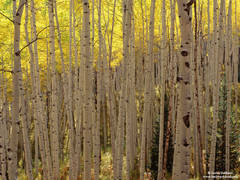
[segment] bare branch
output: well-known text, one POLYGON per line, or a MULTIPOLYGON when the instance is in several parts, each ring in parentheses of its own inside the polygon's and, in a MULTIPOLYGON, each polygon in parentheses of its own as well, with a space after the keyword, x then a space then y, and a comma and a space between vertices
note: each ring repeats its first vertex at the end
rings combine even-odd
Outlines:
POLYGON ((23 9, 23 7, 27 1, 26 0, 22 0, 25 2, 20 1, 19 7, 18 8, 16 14, 18 14, 21 9, 22 7, 23 9))
POLYGON ((41 39, 43 38, 38 38, 39 34, 45 30, 45 29, 49 27, 50 26, 47 26, 45 27, 37 33, 36 37, 37 36, 34 40, 33 40, 27 44, 22 48, 18 51, 14 53, 17 55, 18 55, 27 47, 33 43, 40 39, 41 39))
POLYGON ((1 72, 5 72, 14 73, 14 72, 10 70, 0 69, 1 72))
POLYGON ((0 14, 6 18, 13 23, 15 22, 10 18, 4 14, 0 11, 0 14))
POLYGON ((37 36, 37 38, 33 40, 26 45, 18 51, 14 54, 16 54, 19 55, 24 49, 36 41, 40 39, 41 39, 43 38, 38 38, 37 36))
POLYGON ((36 36, 38 37, 39 34, 49 27, 50 26, 47 26, 45 27, 41 30, 38 32, 36 36))
POLYGON ((187 3, 187 7, 190 8, 191 5, 192 7, 192 4, 197 0, 189 0, 191 1, 187 3))

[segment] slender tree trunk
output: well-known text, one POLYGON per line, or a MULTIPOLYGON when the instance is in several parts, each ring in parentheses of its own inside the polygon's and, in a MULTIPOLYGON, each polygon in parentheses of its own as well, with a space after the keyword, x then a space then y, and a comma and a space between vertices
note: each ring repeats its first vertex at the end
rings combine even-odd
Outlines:
POLYGON ((164 114, 165 108, 164 110, 165 94, 165 82, 166 76, 165 78, 166 70, 167 55, 166 48, 167 50, 166 41, 166 17, 165 0, 163 0, 162 3, 162 47, 161 70, 161 91, 160 96, 161 94, 160 103, 160 122, 159 126, 160 130, 159 135, 159 146, 158 173, 158 180, 160 180, 164 178, 163 169, 163 151, 164 133, 164 114))
MULTIPOLYGON (((234 118, 237 119, 239 118, 238 113, 238 106, 239 108, 238 101, 238 83, 238 77, 239 71, 238 73, 239 62, 238 57, 239 59, 239 47, 238 49, 239 40, 240 40, 237 34, 239 34, 239 28, 236 29, 237 32, 235 36, 234 35, 233 51, 233 55, 234 71, 234 84, 235 100, 235 107, 234 118)), ((238 27, 237 15, 239 11, 238 10, 238 5, 237 0, 235 0, 235 27, 238 27)), ((238 139, 240 140, 240 138, 238 139)), ((238 142, 240 143, 240 141, 238 142)))
POLYGON ((55 37, 54 18, 54 2, 53 0, 49 0, 48 3, 49 24, 50 28, 49 32, 50 42, 50 50, 52 73, 52 85, 51 108, 52 112, 51 113, 51 129, 50 127, 51 133, 51 147, 53 170, 53 178, 55 179, 59 179, 59 125, 57 103, 57 73, 56 68, 55 49, 55 37))
POLYGON ((92 119, 91 108, 92 102, 91 104, 92 98, 92 85, 91 81, 92 71, 92 64, 90 58, 90 18, 89 1, 87 0, 83 0, 83 51, 84 71, 84 96, 85 96, 83 112, 84 120, 84 153, 84 180, 90 180, 91 178, 91 135, 91 125, 92 119))
POLYGON ((116 4, 116 0, 114 0, 113 14, 112 21, 112 28, 110 40, 109 47, 109 112, 110 122, 111 140, 112 155, 113 163, 113 175, 116 171, 116 154, 115 139, 116 135, 115 131, 116 125, 116 105, 114 99, 114 89, 113 72, 114 74, 112 67, 111 69, 112 55, 112 48, 113 36, 115 20, 115 14, 116 4))
POLYGON ((230 172, 230 141, 231 123, 231 110, 232 112, 231 105, 231 98, 232 80, 231 78, 232 74, 231 56, 232 48, 231 47, 232 41, 232 0, 229 0, 228 19, 227 25, 226 28, 226 37, 225 60, 226 70, 227 88, 227 110, 226 129, 226 140, 225 145, 226 151, 225 149, 226 154, 225 165, 225 170, 226 172, 230 172))
MULTIPOLYGON (((214 35, 213 39, 214 43, 213 51, 213 56, 215 57, 213 66, 214 70, 213 79, 213 120, 211 136, 210 159, 209 157, 209 168, 210 172, 214 172, 215 168, 216 144, 217 124, 219 117, 218 119, 219 93, 219 85, 220 80, 219 75, 221 61, 219 59, 221 56, 218 54, 222 53, 220 47, 219 49, 220 38, 219 40, 220 36, 219 30, 217 26, 217 13, 218 7, 217 0, 214 0, 213 9, 214 13, 213 14, 213 27, 214 35)), ((221 15, 219 16, 222 16, 222 11, 221 9, 221 15)), ((219 29, 221 25, 219 25, 219 29)))
POLYGON ((148 131, 147 133, 147 128, 150 116, 151 98, 151 88, 151 64, 153 60, 153 49, 154 29, 154 24, 155 4, 155 0, 152 0, 151 3, 151 8, 150 23, 149 32, 150 30, 149 36, 148 53, 147 60, 145 63, 145 81, 144 100, 144 110, 143 114, 142 133, 141 144, 140 163, 140 179, 142 180, 144 179, 145 165, 145 155, 148 151, 146 148, 146 138, 148 131))
POLYGON ((12 133, 10 139, 9 162, 9 167, 8 171, 9 179, 16 179, 17 175, 17 151, 18 145, 19 127, 20 123, 19 116, 19 82, 21 79, 21 52, 19 47, 20 45, 20 31, 21 19, 24 7, 24 4, 27 2, 24 0, 20 0, 18 8, 17 8, 16 4, 16 0, 14 0, 13 3, 13 12, 14 32, 14 54, 13 83, 13 101, 12 128, 12 133))
MULTIPOLYGON (((6 111, 8 103, 7 102, 6 93, 6 89, 4 73, 2 71, 2 74, 0 76, 0 84, 1 90, 0 88, 1 93, 1 97, 0 104, 1 107, 0 112, 0 179, 7 180, 7 153, 8 135, 8 130, 6 124, 7 119, 7 115, 6 111)), ((2 59, 2 68, 4 64, 3 61, 3 57, 2 59)))
POLYGON ((78 177, 74 177, 74 169, 76 166, 76 160, 74 159, 75 153, 75 128, 73 116, 73 109, 72 104, 73 106, 72 100, 73 102, 72 81, 72 32, 73 34, 72 30, 73 22, 72 24, 73 8, 73 0, 70 1, 70 3, 69 22, 69 64, 68 87, 68 91, 67 106, 69 127, 70 143, 69 152, 70 150, 70 171, 69 173, 70 179, 76 178, 78 177))
POLYGON ((129 33, 129 43, 127 46, 129 52, 128 56, 126 60, 126 73, 128 78, 126 80, 126 92, 127 90, 126 99, 126 151, 127 171, 127 175, 126 179, 128 180, 132 179, 132 175, 131 174, 133 170, 133 150, 134 146, 133 141, 133 125, 134 117, 131 115, 134 111, 134 107, 135 99, 133 99, 134 94, 133 89, 134 91, 132 84, 133 84, 133 80, 131 75, 133 75, 132 71, 134 71, 134 67, 131 62, 135 60, 133 59, 132 58, 132 43, 131 39, 132 35, 132 30, 134 33, 132 26, 132 13, 133 7, 132 0, 129 4, 129 14, 127 18, 128 24, 129 22, 126 32, 129 33))

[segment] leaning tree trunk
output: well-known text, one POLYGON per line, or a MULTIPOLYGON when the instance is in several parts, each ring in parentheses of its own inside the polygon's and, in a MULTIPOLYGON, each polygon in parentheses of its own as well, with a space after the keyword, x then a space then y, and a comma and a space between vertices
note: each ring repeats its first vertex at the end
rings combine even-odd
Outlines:
POLYGON ((21 52, 19 48, 20 44, 20 31, 21 19, 23 11, 25 0, 20 0, 18 10, 16 6, 16 1, 17 0, 13 1, 13 12, 14 32, 14 62, 13 73, 13 94, 12 125, 12 133, 10 139, 10 150, 8 151, 9 155, 8 162, 9 163, 8 170, 9 179, 16 179, 17 175, 17 151, 18 145, 19 127, 20 123, 19 122, 19 83, 21 71, 21 52))

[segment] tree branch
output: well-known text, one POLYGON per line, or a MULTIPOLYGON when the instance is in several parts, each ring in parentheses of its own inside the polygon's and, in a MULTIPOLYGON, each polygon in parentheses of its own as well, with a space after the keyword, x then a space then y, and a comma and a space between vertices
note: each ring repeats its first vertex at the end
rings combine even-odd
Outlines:
POLYGON ((192 4, 197 0, 189 0, 191 1, 187 3, 187 7, 190 8, 191 5, 192 7, 192 4))
POLYGON ((47 26, 45 27, 36 34, 36 38, 27 44, 22 48, 18 51, 14 53, 17 55, 21 55, 19 54, 27 47, 33 43, 40 39, 41 39, 43 38, 38 38, 39 34, 45 30, 45 29, 49 27, 50 26, 47 26))
POLYGON ((23 9, 23 7, 27 1, 26 0, 22 0, 25 2, 20 1, 19 7, 18 8, 16 14, 18 14, 21 9, 22 7, 23 9))
POLYGON ((186 11, 189 16, 190 8, 193 4, 194 3, 196 3, 196 0, 191 0, 186 4, 182 4, 185 6, 184 11, 186 11))
POLYGON ((42 39, 40 38, 37 37, 37 38, 33 40, 26 45, 14 54, 18 55, 27 47, 39 39, 42 39))
POLYGON ((5 72, 14 73, 14 72, 10 70, 0 69, 0 71, 5 72))
POLYGON ((6 18, 13 23, 15 22, 10 18, 4 14, 0 11, 0 14, 6 18))

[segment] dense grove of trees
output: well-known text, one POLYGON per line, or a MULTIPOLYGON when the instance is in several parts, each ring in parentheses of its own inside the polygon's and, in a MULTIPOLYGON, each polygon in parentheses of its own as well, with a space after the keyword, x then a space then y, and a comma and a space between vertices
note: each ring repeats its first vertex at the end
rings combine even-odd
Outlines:
POLYGON ((240 52, 240 2, 236 0, 120 0, 58 0, 5 0, 0 2, 0 118, 0 180, 33 179, 55 180, 66 179, 74 180, 81 179, 87 180, 110 179, 118 180, 171 179, 175 180, 202 179, 228 176, 236 179, 240 179, 240 86, 239 82, 240 52))

